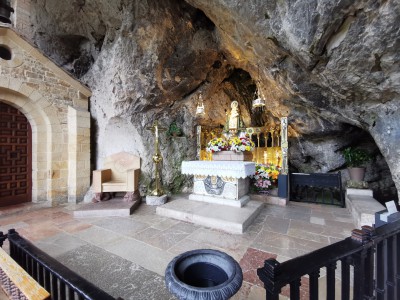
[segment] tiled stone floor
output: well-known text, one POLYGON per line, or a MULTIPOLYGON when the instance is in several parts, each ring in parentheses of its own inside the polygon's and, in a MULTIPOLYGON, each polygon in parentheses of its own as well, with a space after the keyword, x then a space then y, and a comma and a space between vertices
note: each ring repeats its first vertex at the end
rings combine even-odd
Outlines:
MULTIPOLYGON (((227 253, 239 262, 243 270, 244 280, 242 288, 232 299, 265 299, 265 292, 256 274, 256 269, 262 266, 265 259, 272 257, 281 262, 309 252, 349 236, 351 231, 355 226, 350 214, 343 208, 290 202, 286 207, 266 205, 254 222, 243 235, 235 235, 155 215, 155 206, 147 206, 144 202, 130 217, 73 218, 73 211, 78 205, 68 204, 57 207, 48 207, 36 204, 26 204, 15 207, 0 208, 0 231, 6 231, 10 228, 14 228, 23 236, 31 241, 39 247, 114 296, 119 296, 125 299, 174 299, 165 288, 163 275, 167 264, 177 255, 185 251, 202 248, 218 249, 227 253)), ((302 293, 308 294, 306 288, 302 293)))

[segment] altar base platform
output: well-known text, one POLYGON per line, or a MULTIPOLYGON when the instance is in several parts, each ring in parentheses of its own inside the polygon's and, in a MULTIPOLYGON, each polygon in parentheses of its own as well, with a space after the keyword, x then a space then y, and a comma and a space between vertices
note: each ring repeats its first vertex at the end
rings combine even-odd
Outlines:
POLYGON ((174 199, 166 204, 157 207, 156 210, 157 215, 163 216, 212 228, 235 234, 242 234, 251 224, 258 215, 263 207, 263 202, 250 200, 244 207, 236 207, 217 204, 204 202, 187 200, 187 198, 180 198, 178 199, 174 199))

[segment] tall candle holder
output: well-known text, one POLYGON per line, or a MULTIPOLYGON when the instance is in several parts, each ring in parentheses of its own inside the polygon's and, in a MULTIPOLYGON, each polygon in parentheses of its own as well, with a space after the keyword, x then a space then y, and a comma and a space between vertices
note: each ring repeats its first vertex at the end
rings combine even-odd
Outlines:
POLYGON ((149 205, 156 205, 165 204, 167 196, 165 195, 164 190, 161 183, 161 174, 159 169, 160 165, 163 160, 160 152, 159 145, 159 133, 166 131, 167 128, 159 127, 157 119, 151 127, 145 129, 151 130, 154 134, 154 139, 155 137, 154 144, 155 152, 152 158, 155 165, 155 187, 146 198, 146 203, 149 205))

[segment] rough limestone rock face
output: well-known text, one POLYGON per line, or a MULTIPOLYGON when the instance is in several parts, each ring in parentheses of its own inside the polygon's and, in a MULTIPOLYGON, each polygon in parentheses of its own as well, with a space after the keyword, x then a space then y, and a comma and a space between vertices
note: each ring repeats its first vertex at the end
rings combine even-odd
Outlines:
POLYGON ((94 164, 101 167, 102 157, 121 150, 134 152, 142 157, 142 190, 144 194, 151 183, 154 135, 147 128, 156 120, 167 129, 174 120, 183 131, 183 137, 173 138, 162 132, 160 141, 163 158, 163 183, 169 191, 176 192, 190 186, 190 180, 180 174, 180 161, 195 158, 195 124, 217 126, 225 122, 225 111, 229 110, 231 101, 238 100, 247 125, 257 126, 267 122, 279 122, 280 117, 289 116, 290 162, 292 170, 312 172, 327 172, 345 169, 341 151, 348 146, 359 146, 368 150, 375 158, 367 167, 367 180, 375 191, 384 198, 395 198, 400 187, 400 121, 398 117, 400 104, 400 61, 398 51, 400 44, 398 25, 400 21, 400 4, 397 0, 377 1, 328 1, 324 0, 294 1, 187 0, 183 1, 105 1, 99 0, 73 1, 39 0, 33 3, 31 21, 36 31, 34 40, 42 50, 86 83, 93 91, 90 105, 93 118, 94 164), (262 115, 250 110, 256 82, 267 100, 267 113, 262 115), (194 112, 200 92, 205 100, 207 115, 202 119, 195 118, 194 112))

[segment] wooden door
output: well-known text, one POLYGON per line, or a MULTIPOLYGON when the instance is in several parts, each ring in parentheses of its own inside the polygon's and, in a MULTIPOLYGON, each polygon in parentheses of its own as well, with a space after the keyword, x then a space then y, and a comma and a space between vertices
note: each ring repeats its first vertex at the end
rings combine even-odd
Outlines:
POLYGON ((0 206, 11 205, 31 201, 32 187, 31 179, 32 175, 31 158, 31 128, 27 119, 20 111, 13 107, 0 101, 0 206))

